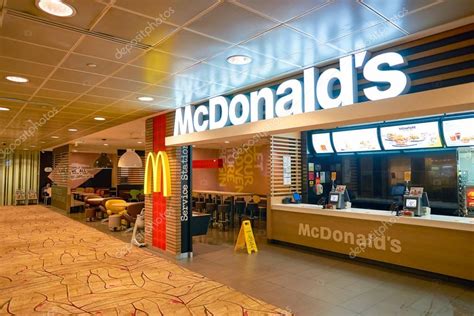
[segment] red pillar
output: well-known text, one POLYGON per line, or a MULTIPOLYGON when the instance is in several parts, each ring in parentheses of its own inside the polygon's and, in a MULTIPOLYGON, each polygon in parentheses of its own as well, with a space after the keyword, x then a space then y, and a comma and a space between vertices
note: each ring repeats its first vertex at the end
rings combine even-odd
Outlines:
MULTIPOLYGON (((166 199, 161 192, 153 192, 153 219, 152 242, 153 246, 166 251, 166 199)), ((153 118, 153 150, 155 153, 159 151, 165 151, 166 149, 165 143, 166 131, 166 115, 161 115, 153 118)))

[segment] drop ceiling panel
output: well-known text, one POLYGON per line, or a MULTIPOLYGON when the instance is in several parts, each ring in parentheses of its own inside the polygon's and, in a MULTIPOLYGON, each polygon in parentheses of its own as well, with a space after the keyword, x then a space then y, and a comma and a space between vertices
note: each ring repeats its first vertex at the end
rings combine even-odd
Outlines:
POLYGON ((105 76, 78 71, 59 68, 54 73, 51 77, 51 79, 58 80, 73 82, 83 85, 95 85, 101 81, 105 79, 105 76))
POLYGON ((143 82, 151 84, 154 84, 164 79, 170 75, 164 72, 156 71, 139 67, 131 66, 126 66, 113 76, 125 79, 143 82))
POLYGON ((128 91, 113 89, 109 89, 100 87, 96 87, 87 93, 90 95, 105 97, 112 98, 123 98, 130 94, 130 92, 128 91))
POLYGON ((362 2, 374 9, 378 12, 382 14, 395 24, 399 26, 410 33, 414 33, 443 23, 447 23, 461 18, 469 16, 474 14, 474 2, 471 0, 452 0, 448 1, 438 0, 395 0, 391 1, 377 0, 363 0, 362 2))
POLYGON ((145 68, 168 73, 174 73, 182 70, 191 66, 197 62, 194 60, 176 56, 166 53, 155 50, 151 50, 145 54, 137 59, 131 64, 145 68))
POLYGON ((70 102, 67 100, 51 98, 35 96, 35 97, 32 98, 30 102, 32 104, 42 105, 60 107, 70 102))
POLYGON ((233 4, 227 2, 223 2, 213 10, 186 26, 191 29, 220 39, 227 42, 238 43, 254 36, 275 26, 277 23, 266 18, 260 16, 233 4))
POLYGON ((385 21, 381 17, 355 1, 337 0, 297 19, 290 22, 289 25, 309 34, 321 42, 326 43, 332 40, 349 34, 359 30, 368 28, 385 21))
POLYGON ((185 30, 181 30, 156 47, 160 50, 180 56, 198 60, 207 58, 222 51, 230 45, 220 41, 185 30))
POLYGON ((115 101, 115 99, 89 95, 83 95, 76 101, 81 102, 90 103, 102 105, 107 105, 115 101))
POLYGON ((41 64, 28 62, 24 60, 20 60, 9 58, 4 57, 0 57, 0 68, 2 71, 9 72, 12 74, 22 74, 27 76, 46 77, 54 68, 54 67, 41 64))
POLYGON ((119 43, 95 37, 90 36, 86 36, 81 42, 75 49, 74 52, 82 54, 105 59, 109 60, 113 62, 118 62, 125 63, 136 57, 144 51, 140 49, 129 46, 127 48, 125 43, 119 43))
POLYGON ((111 8, 100 21, 94 29, 96 31, 131 41, 135 41, 139 43, 143 43, 149 45, 154 45, 177 28, 163 23, 156 22, 154 19, 144 17, 115 8, 111 8), (124 21, 128 21, 125 24, 124 21))
POLYGON ((148 87, 142 90, 141 89, 141 93, 145 95, 149 95, 167 98, 171 98, 175 97, 175 96, 178 91, 178 90, 172 88, 161 86, 156 85, 152 85, 148 87))
POLYGON ((77 84, 69 82, 53 80, 49 80, 44 84, 43 88, 68 92, 72 92, 74 93, 81 94, 85 92, 91 88, 91 86, 89 86, 81 84, 77 84))
POLYGON ((115 5, 155 18, 161 18, 169 22, 181 25, 218 2, 217 0, 193 0, 191 4, 189 0, 142 0, 138 1, 134 0, 117 0, 115 5))
POLYGON ((94 73, 102 75, 110 75, 124 65, 124 64, 104 59, 101 59, 89 56, 76 54, 72 53, 67 58, 61 66, 63 68, 67 68, 86 72, 90 73, 94 73), (87 65, 95 65, 95 67, 91 67, 87 65))
MULTIPOLYGON (((18 74, 14 72, 9 72, 1 71, 0 69, 0 83, 12 86, 12 87, 17 87, 21 88, 22 87, 33 88, 37 88, 43 83, 44 79, 39 77, 28 76, 28 80, 30 80, 26 83, 17 83, 9 81, 5 78, 7 77, 5 76, 16 75, 18 74)), ((14 93, 14 88, 12 88, 11 92, 12 90, 14 93)))
POLYGON ((348 52, 356 50, 364 49, 402 37, 404 34, 398 29, 389 23, 385 22, 363 30, 361 30, 343 37, 337 39, 330 42, 333 45, 348 52))
POLYGON ((0 95, 2 95, 4 91, 5 92, 9 92, 18 93, 26 95, 31 95, 35 92, 37 88, 31 85, 25 85, 6 83, 4 79, 0 84, 0 95))
POLYGON ((8 39, 4 38, 0 38, 0 56, 3 56, 18 59, 23 59, 28 61, 41 63, 54 66, 58 64, 63 58, 67 52, 29 44, 8 39))
POLYGON ((148 86, 148 84, 141 82, 128 80, 117 78, 109 78, 100 84, 100 87, 110 88, 115 89, 128 91, 133 92, 144 88, 148 86))
POLYGON ((35 5, 35 1, 31 0, 16 0, 12 1, 7 1, 7 8, 27 13, 60 23, 64 23, 87 29, 106 6, 96 1, 86 0, 74 0, 72 1, 68 0, 67 2, 74 6, 74 7, 79 14, 77 14, 67 19, 53 16, 46 13, 38 9, 35 5))
POLYGON ((292 0, 273 0, 269 1, 255 0, 238 0, 237 2, 252 9, 260 12, 275 19, 283 22, 293 18, 301 15, 313 8, 318 7, 324 4, 329 2, 329 0, 300 0, 296 1, 292 0))
POLYGON ((5 15, 0 32, 0 36, 7 37, 18 40, 64 50, 69 50, 80 37, 80 34, 55 27, 32 21, 22 18, 10 15, 5 15))
POLYGON ((36 94, 36 96, 40 97, 53 98, 59 99, 66 100, 70 101, 78 97, 81 94, 76 93, 72 93, 64 91, 54 90, 42 88, 36 94))

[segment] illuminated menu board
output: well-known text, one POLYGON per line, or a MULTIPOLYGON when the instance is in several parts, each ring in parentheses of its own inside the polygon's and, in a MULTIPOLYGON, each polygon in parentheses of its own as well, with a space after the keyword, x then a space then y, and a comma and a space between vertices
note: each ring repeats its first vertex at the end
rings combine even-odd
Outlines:
POLYGON ((319 134, 314 134, 312 135, 312 139, 313 147, 316 153, 321 153, 319 154, 326 153, 334 153, 334 151, 331 145, 330 138, 330 133, 323 133, 319 134))
POLYGON ((464 118, 466 119, 449 120, 443 121, 443 132, 445 141, 447 146, 474 146, 474 118, 464 118))
POLYGON ((381 129, 381 138, 385 150, 415 149, 430 148, 437 148, 442 147, 442 145, 437 121, 433 122, 422 123, 383 127, 381 129))
POLYGON ((377 132, 377 128, 369 128, 367 129, 353 130, 337 132, 333 132, 333 141, 335 148, 336 152, 350 152, 373 151, 377 151, 381 150, 381 148, 378 139, 377 132))

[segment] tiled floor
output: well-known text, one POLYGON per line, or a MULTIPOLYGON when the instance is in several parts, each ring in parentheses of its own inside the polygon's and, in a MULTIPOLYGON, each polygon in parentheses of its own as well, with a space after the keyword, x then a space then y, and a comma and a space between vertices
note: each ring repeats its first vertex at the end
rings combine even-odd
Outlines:
MULTIPOLYGON (((264 229, 254 229, 259 249, 257 254, 248 255, 244 252, 234 252, 233 247, 236 237, 237 231, 225 232, 211 230, 208 236, 194 238, 194 259, 186 261, 177 261, 182 266, 265 301, 291 311, 297 315, 418 315, 474 315, 474 291, 472 287, 448 282, 330 256, 267 243, 264 229)), ((129 236, 119 233, 112 233, 123 240, 129 240, 129 236)), ((91 224, 103 230, 100 224, 91 224)), ((75 215, 79 220, 81 215, 75 215)))

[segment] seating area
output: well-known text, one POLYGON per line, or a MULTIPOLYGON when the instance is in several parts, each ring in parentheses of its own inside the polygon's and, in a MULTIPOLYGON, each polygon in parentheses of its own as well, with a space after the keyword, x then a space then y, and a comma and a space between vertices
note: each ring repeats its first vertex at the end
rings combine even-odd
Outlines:
POLYGON ((225 231, 231 228, 240 227, 242 220, 250 220, 253 226, 266 220, 267 200, 265 196, 256 195, 251 193, 231 192, 207 191, 194 191, 192 199, 193 213, 193 217, 198 215, 207 214, 210 216, 209 227, 225 231))

